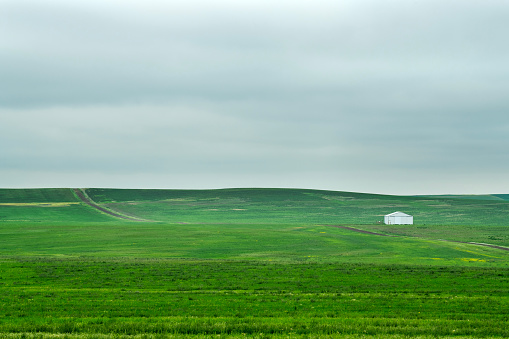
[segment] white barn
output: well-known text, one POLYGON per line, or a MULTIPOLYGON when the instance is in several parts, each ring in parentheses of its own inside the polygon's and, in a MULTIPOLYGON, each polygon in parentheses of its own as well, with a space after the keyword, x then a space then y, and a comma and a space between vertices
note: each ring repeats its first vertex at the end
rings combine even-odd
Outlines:
POLYGON ((408 224, 413 224, 413 216, 398 211, 384 216, 384 223, 387 224, 393 224, 397 225, 408 224))

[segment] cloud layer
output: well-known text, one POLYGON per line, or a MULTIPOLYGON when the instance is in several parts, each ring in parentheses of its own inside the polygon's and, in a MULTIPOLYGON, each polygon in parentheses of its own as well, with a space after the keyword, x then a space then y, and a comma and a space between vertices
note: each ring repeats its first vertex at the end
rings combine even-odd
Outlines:
POLYGON ((509 193, 505 174, 509 169, 509 122, 507 92, 509 85, 509 47, 504 43, 508 30, 509 3, 502 1, 376 1, 277 1, 187 1, 181 4, 164 1, 43 1, 20 0, 0 3, 0 101, 0 187, 83 186, 185 188, 240 187, 301 187, 403 194, 438 193, 509 193))

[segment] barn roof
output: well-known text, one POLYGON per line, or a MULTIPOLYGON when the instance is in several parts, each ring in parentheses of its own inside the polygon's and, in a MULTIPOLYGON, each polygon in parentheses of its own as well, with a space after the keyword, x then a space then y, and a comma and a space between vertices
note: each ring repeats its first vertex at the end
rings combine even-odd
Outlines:
POLYGON ((397 211, 386 215, 387 216, 407 216, 409 217, 412 216, 405 213, 397 211))

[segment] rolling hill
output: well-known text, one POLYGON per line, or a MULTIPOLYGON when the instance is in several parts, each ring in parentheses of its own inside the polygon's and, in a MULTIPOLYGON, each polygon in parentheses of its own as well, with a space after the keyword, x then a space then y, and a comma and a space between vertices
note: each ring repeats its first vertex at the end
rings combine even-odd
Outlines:
POLYGON ((509 203, 502 200, 433 198, 384 195, 344 192, 292 189, 235 189, 213 190, 124 190, 91 189, 87 190, 92 199, 113 209, 147 219, 169 222, 237 222, 291 223, 295 222, 370 225, 383 221, 383 215, 399 210, 414 215, 415 224, 438 225, 506 225, 509 218, 509 203))
POLYGON ((0 337, 12 339, 25 338, 123 339, 142 338, 310 338, 418 338, 447 337, 470 338, 501 338, 509 336, 507 309, 509 305, 509 202, 499 197, 416 197, 295 189, 227 189, 221 190, 11 189, 0 191, 0 337), (415 215, 415 225, 381 225, 382 215, 399 210, 415 215), (495 248, 469 242, 493 244, 495 248))
POLYGON ((468 242, 487 243, 497 246, 509 246, 509 202, 503 200, 469 199, 460 198, 392 196, 360 193, 295 189, 252 189, 185 190, 84 189, 93 201, 114 214, 147 220, 147 222, 135 222, 115 217, 86 204, 71 189, 0 190, 0 231, 2 235, 0 254, 19 253, 30 255, 73 255, 242 259, 339 261, 432 263, 505 262, 505 254, 499 250, 464 244, 468 242), (383 215, 398 210, 414 215, 415 225, 382 225, 383 215), (330 225, 349 225, 350 229, 335 228, 330 225), (372 233, 356 233, 351 228, 372 233), (391 235, 383 238, 373 233, 391 235))

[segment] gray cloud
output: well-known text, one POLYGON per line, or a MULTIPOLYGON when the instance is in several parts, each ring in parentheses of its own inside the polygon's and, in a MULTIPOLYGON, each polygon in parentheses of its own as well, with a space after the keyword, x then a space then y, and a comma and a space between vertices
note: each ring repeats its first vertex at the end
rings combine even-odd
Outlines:
POLYGON ((508 6, 501 2, 429 2, 425 5, 406 4, 402 1, 389 1, 381 5, 373 1, 362 1, 342 7, 325 1, 314 5, 297 6, 293 9, 269 6, 233 6, 228 2, 216 6, 195 1, 184 8, 156 3, 139 8, 124 8, 110 1, 111 9, 96 3, 73 5, 55 2, 45 5, 38 2, 7 2, 2 17, 5 32, 13 32, 2 40, 7 52, 2 55, 5 84, 2 88, 4 105, 50 105, 66 103, 118 103, 174 100, 183 97, 223 99, 240 98, 294 97, 298 95, 376 94, 375 90, 392 86, 391 95, 419 88, 443 86, 448 90, 472 90, 492 84, 496 77, 506 82, 508 49, 504 41, 508 6))
POLYGON ((184 3, 99 1, 23 1, 4 1, 0 5, 0 127, 1 186, 33 185, 152 187, 183 187, 264 186, 292 186, 399 193, 509 192, 503 173, 508 171, 509 123, 506 88, 509 84, 509 48, 505 42, 509 4, 502 0, 474 1, 360 1, 276 2, 189 1, 184 3))

